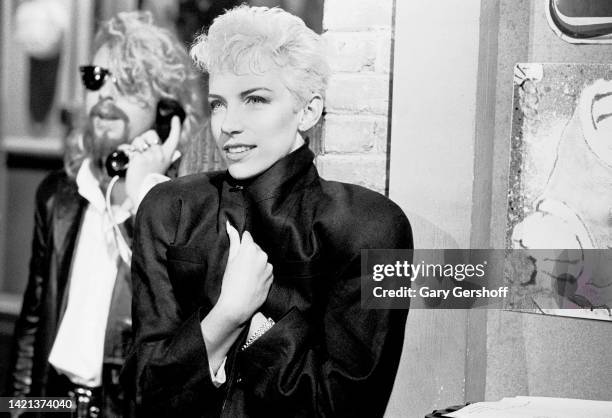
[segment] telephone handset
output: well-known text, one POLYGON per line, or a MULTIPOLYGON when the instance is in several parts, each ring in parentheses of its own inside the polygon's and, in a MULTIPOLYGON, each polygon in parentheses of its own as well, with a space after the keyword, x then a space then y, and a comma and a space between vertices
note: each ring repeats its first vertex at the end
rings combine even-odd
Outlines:
MULTIPOLYGON (((159 101, 157 106, 155 123, 154 128, 158 135, 162 143, 166 140, 169 135, 171 128, 171 121, 174 116, 178 116, 182 125, 185 118, 185 112, 180 103, 172 99, 164 98, 159 101)), ((125 177, 129 161, 128 155, 123 150, 116 150, 109 155, 105 162, 105 167, 109 176, 112 177, 116 176, 125 177)))

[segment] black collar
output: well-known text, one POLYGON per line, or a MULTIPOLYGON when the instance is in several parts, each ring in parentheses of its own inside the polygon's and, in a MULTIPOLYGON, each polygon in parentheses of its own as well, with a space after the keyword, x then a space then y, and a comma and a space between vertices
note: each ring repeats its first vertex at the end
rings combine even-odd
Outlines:
POLYGON ((255 202, 257 202, 271 198, 278 195, 286 195, 297 186, 305 180, 305 175, 309 169, 313 168, 314 153, 308 147, 308 140, 301 147, 279 160, 264 172, 252 178, 244 180, 237 180, 233 178, 226 171, 226 181, 230 189, 244 190, 246 194, 255 202))

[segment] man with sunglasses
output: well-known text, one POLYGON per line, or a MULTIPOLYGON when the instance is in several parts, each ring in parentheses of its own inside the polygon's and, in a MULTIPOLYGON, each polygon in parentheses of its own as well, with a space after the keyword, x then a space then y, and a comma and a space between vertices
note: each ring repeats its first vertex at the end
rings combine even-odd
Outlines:
POLYGON ((78 401, 79 417, 102 417, 131 416, 131 403, 119 384, 119 375, 131 338, 131 283, 129 275, 131 221, 140 201, 152 186, 167 179, 165 175, 176 159, 176 152, 203 129, 198 124, 204 120, 199 91, 194 85, 197 77, 184 47, 170 32, 153 25, 149 13, 121 13, 102 25, 95 38, 92 64, 80 68, 85 89, 84 124, 69 136, 64 170, 50 174, 37 189, 35 227, 29 279, 15 333, 15 340, 7 395, 12 397, 73 396, 78 401), (159 120, 160 104, 171 99, 180 104, 183 120, 172 116, 167 142, 161 144, 159 120), (106 160, 116 149, 122 149, 130 160, 125 175, 114 177, 107 172, 106 160))

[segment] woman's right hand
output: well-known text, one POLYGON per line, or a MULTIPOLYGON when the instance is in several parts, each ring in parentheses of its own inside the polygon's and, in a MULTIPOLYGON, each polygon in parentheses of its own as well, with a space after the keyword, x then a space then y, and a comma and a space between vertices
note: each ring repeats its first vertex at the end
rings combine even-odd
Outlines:
POLYGON ((236 326, 240 326, 249 320, 265 301, 273 280, 273 266, 268 262, 268 256, 254 241, 250 233, 245 231, 241 239, 238 232, 230 223, 226 221, 226 227, 230 242, 228 261, 225 269, 220 296, 216 307, 236 326))

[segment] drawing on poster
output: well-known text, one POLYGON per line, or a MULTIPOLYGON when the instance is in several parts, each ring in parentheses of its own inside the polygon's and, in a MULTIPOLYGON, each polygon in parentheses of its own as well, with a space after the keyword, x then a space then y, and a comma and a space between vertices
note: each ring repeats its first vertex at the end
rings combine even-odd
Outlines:
POLYGON ((506 247, 525 251, 507 251, 505 276, 512 288, 505 308, 548 314, 606 320, 612 320, 612 168, 612 66, 597 64, 549 64, 527 63, 515 65, 514 94, 509 178, 506 247))

